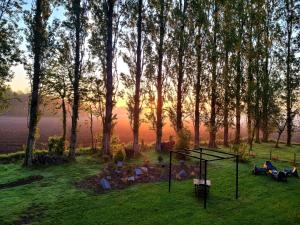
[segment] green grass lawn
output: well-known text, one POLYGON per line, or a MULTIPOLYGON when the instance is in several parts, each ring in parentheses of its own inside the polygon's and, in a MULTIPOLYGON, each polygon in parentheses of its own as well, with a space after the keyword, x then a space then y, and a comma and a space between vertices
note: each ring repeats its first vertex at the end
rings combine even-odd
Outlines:
MULTIPOLYGON (((13 188, 0 190, 0 225, 11 224, 27 217, 30 224, 117 224, 125 225, 130 224, 138 225, 143 224, 263 224, 300 224, 300 179, 288 178, 288 183, 279 183, 268 177, 250 175, 254 163, 262 164, 264 159, 253 159, 247 164, 240 164, 240 199, 234 200, 235 169, 233 161, 220 161, 209 164, 209 178, 213 182, 206 211, 203 207, 203 202, 194 198, 192 180, 172 182, 172 192, 168 193, 168 182, 135 185, 122 191, 112 191, 101 194, 96 194, 75 188, 74 182, 88 176, 98 174, 103 166, 98 161, 90 156, 79 156, 76 161, 72 163, 40 169, 24 169, 20 163, 0 165, 0 184, 31 175, 43 175, 44 179, 38 182, 13 188)), ((267 151, 273 145, 255 145, 256 151, 267 151)), ((274 162, 279 169, 291 166, 286 162, 274 162)), ((286 151, 296 151, 300 153, 300 146, 289 148, 282 148, 286 151)), ((153 162, 157 157, 156 153, 151 152, 146 155, 153 162)))

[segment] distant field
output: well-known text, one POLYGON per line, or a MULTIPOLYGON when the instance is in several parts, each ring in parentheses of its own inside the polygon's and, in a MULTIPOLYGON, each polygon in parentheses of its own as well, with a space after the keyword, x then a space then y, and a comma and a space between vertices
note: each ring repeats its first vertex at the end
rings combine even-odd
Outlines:
MULTIPOLYGON (((11 152, 19 150, 26 142, 28 132, 27 123, 27 117, 12 117, 4 116, 0 118, 0 152, 11 152)), ((39 129, 40 137, 37 143, 37 148, 42 148, 46 146, 47 142, 49 136, 56 135, 60 135, 62 130, 61 126, 61 122, 60 118, 54 117, 43 117, 39 124, 39 129)), ((115 130, 115 134, 119 137, 122 142, 128 142, 132 140, 132 132, 129 124, 127 118, 119 118, 115 130)), ((91 137, 89 127, 89 122, 85 119, 81 119, 79 122, 78 144, 81 146, 86 146, 90 145, 91 141, 91 137)), ((147 143, 152 143, 155 139, 155 132, 151 130, 148 124, 142 124, 140 131, 140 137, 142 141, 142 139, 147 143)), ((164 133, 164 138, 168 139, 170 135, 174 135, 174 130, 166 126, 164 133)), ((101 130, 100 121, 95 121, 94 133, 98 135, 101 130)), ((70 120, 68 123, 68 131, 70 128, 70 120)))
MULTIPOLYGON (((25 117, 2 116, 0 119, 0 153, 9 152, 19 151, 25 143, 26 145, 26 140, 28 131, 27 124, 27 118, 25 117)), ((47 141, 49 136, 61 134, 61 120, 57 117, 42 117, 42 118, 39 124, 39 129, 40 137, 37 143, 37 148, 45 148, 47 145, 47 141)), ((115 134, 119 137, 121 141, 126 143, 132 141, 132 131, 127 118, 126 115, 118 117, 118 122, 115 129, 115 134)), ((86 146, 90 145, 91 139, 89 128, 89 123, 86 119, 82 118, 79 121, 78 146, 86 146)), ((150 129, 150 125, 143 123, 140 129, 140 139, 147 143, 153 143, 155 140, 155 132, 150 129)), ((164 128, 164 134, 163 139, 168 140, 169 136, 175 135, 173 128, 168 123, 164 128)), ((201 137, 202 141, 207 140, 208 136, 205 127, 202 126, 201 131, 201 137)), ((99 135, 101 130, 100 121, 95 121, 95 126, 94 133, 99 135)), ((300 142, 300 135, 299 133, 293 136, 293 141, 300 142)), ((219 139, 223 137, 221 131, 218 135, 219 139)), ((231 131, 230 137, 234 137, 234 131, 231 131)), ((186 125, 192 129, 192 123, 186 125)), ((242 135, 245 135, 245 131, 242 129, 242 135)), ((281 138, 285 139, 285 134, 283 134, 281 138)), ((68 131, 70 128, 70 123, 68 123, 68 131)))

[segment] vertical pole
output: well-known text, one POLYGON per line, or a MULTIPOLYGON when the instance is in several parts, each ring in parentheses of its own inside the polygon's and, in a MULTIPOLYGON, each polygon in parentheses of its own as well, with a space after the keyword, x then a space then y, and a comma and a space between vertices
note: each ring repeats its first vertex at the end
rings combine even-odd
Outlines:
POLYGON ((207 160, 205 160, 205 167, 204 182, 204 207, 206 210, 207 198, 207 160))
POLYGON ((238 173, 239 159, 239 155, 236 155, 236 199, 238 199, 238 173))
POLYGON ((172 172, 171 174, 172 162, 172 151, 170 151, 169 166, 169 193, 171 190, 171 176, 172 172))
POLYGON ((294 166, 296 166, 296 152, 294 152, 294 166))
POLYGON ((272 160, 272 150, 270 150, 270 152, 269 156, 270 154, 269 159, 272 160))

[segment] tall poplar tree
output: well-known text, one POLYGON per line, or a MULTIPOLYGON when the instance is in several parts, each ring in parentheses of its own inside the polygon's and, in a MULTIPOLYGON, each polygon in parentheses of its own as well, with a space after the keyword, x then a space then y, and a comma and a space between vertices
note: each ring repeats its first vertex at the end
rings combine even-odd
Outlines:
POLYGON ((188 5, 188 1, 186 0, 180 0, 178 3, 177 1, 174 11, 175 16, 178 16, 179 20, 178 23, 178 27, 175 31, 175 35, 178 39, 177 62, 178 63, 177 70, 177 96, 176 117, 176 129, 178 133, 183 127, 183 118, 182 105, 183 99, 182 88, 184 80, 184 60, 186 43, 185 36, 185 32, 187 17, 187 13, 186 15, 188 5))
POLYGON ((77 127, 79 114, 80 98, 80 82, 82 75, 83 54, 84 42, 86 34, 86 21, 87 23, 86 14, 86 8, 87 6, 85 0, 72 0, 71 5, 66 5, 67 9, 67 13, 68 19, 66 22, 66 26, 70 31, 70 41, 73 42, 71 46, 73 46, 72 53, 74 54, 73 57, 73 74, 69 77, 72 84, 73 93, 72 94, 72 113, 71 132, 70 143, 69 158, 74 160, 76 156, 77 136, 77 127))
POLYGON ((286 144, 290 147, 292 143, 292 139, 294 111, 293 108, 297 100, 296 91, 299 86, 299 81, 300 77, 299 72, 299 43, 295 40, 299 41, 300 35, 299 29, 300 11, 300 2, 297 0, 283 0, 280 5, 279 12, 281 15, 280 25, 282 30, 282 37, 281 39, 283 46, 281 54, 281 58, 285 58, 285 95, 286 103, 287 137, 286 144))
POLYGON ((245 36, 245 31, 244 33, 245 25, 245 5, 243 0, 239 0, 235 8, 235 12, 237 25, 237 40, 235 46, 236 49, 235 54, 235 69, 236 73, 235 80, 235 86, 234 90, 235 100, 235 124, 236 128, 235 135, 235 144, 240 144, 241 136, 241 118, 242 108, 241 104, 242 96, 242 92, 243 74, 243 67, 242 63, 243 51, 243 40, 245 36))
POLYGON ((219 1, 215 0, 213 4, 213 16, 212 14, 213 22, 212 35, 213 35, 212 39, 211 60, 212 71, 211 86, 210 85, 211 91, 210 117, 209 126, 209 147, 214 148, 217 146, 216 141, 217 126, 216 121, 216 117, 217 91, 216 93, 217 85, 217 68, 218 60, 217 43, 217 39, 219 27, 219 1))
POLYGON ((29 123, 28 127, 29 129, 26 148, 25 155, 24 166, 31 166, 33 157, 33 150, 35 146, 37 126, 38 122, 39 112, 40 90, 40 86, 43 73, 43 65, 45 57, 45 53, 48 43, 47 28, 47 24, 50 14, 51 14, 49 1, 43 0, 36 0, 33 8, 31 13, 26 13, 26 20, 28 24, 29 28, 29 35, 28 37, 33 57, 33 67, 32 82, 30 102, 29 117, 29 123))
POLYGON ((207 10, 208 5, 207 2, 197 1, 192 1, 191 4, 192 15, 195 16, 194 28, 195 30, 195 39, 194 44, 196 51, 196 66, 196 75, 194 87, 194 105, 195 103, 194 112, 194 146, 199 148, 200 142, 200 129, 201 101, 201 96, 203 100, 203 94, 201 94, 201 90, 203 90, 204 72, 205 51, 207 38, 208 26, 208 8, 207 10))
POLYGON ((165 7, 166 3, 165 0, 159 0, 159 43, 157 49, 158 58, 157 73, 157 108, 156 119, 157 117, 156 124, 156 149, 157 151, 161 151, 162 132, 163 124, 163 70, 162 72, 163 68, 164 46, 164 42, 166 30, 166 16, 165 7))

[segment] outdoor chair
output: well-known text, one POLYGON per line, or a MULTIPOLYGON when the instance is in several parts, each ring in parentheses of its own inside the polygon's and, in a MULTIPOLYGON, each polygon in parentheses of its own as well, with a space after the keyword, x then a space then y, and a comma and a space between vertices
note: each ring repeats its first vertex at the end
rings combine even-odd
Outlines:
MULTIPOLYGON (((203 179, 193 179, 194 188, 195 192, 195 196, 199 198, 202 197, 204 197, 205 191, 205 180, 203 179)), ((206 194, 208 195, 211 184, 211 181, 210 180, 206 180, 206 194)))
POLYGON ((265 164, 267 170, 276 170, 277 172, 277 168, 274 166, 273 165, 270 161, 266 161, 265 164))
POLYGON ((275 180, 279 181, 283 181, 283 182, 287 181, 287 177, 286 173, 282 172, 283 171, 271 170, 271 175, 275 180))
POLYGON ((267 171, 267 169, 265 168, 260 168, 255 165, 254 166, 253 172, 252 170, 253 175, 266 175, 267 171))
POLYGON ((284 169, 284 173, 288 176, 293 176, 299 178, 298 171, 297 173, 297 168, 295 167, 292 168, 294 169, 284 169))

